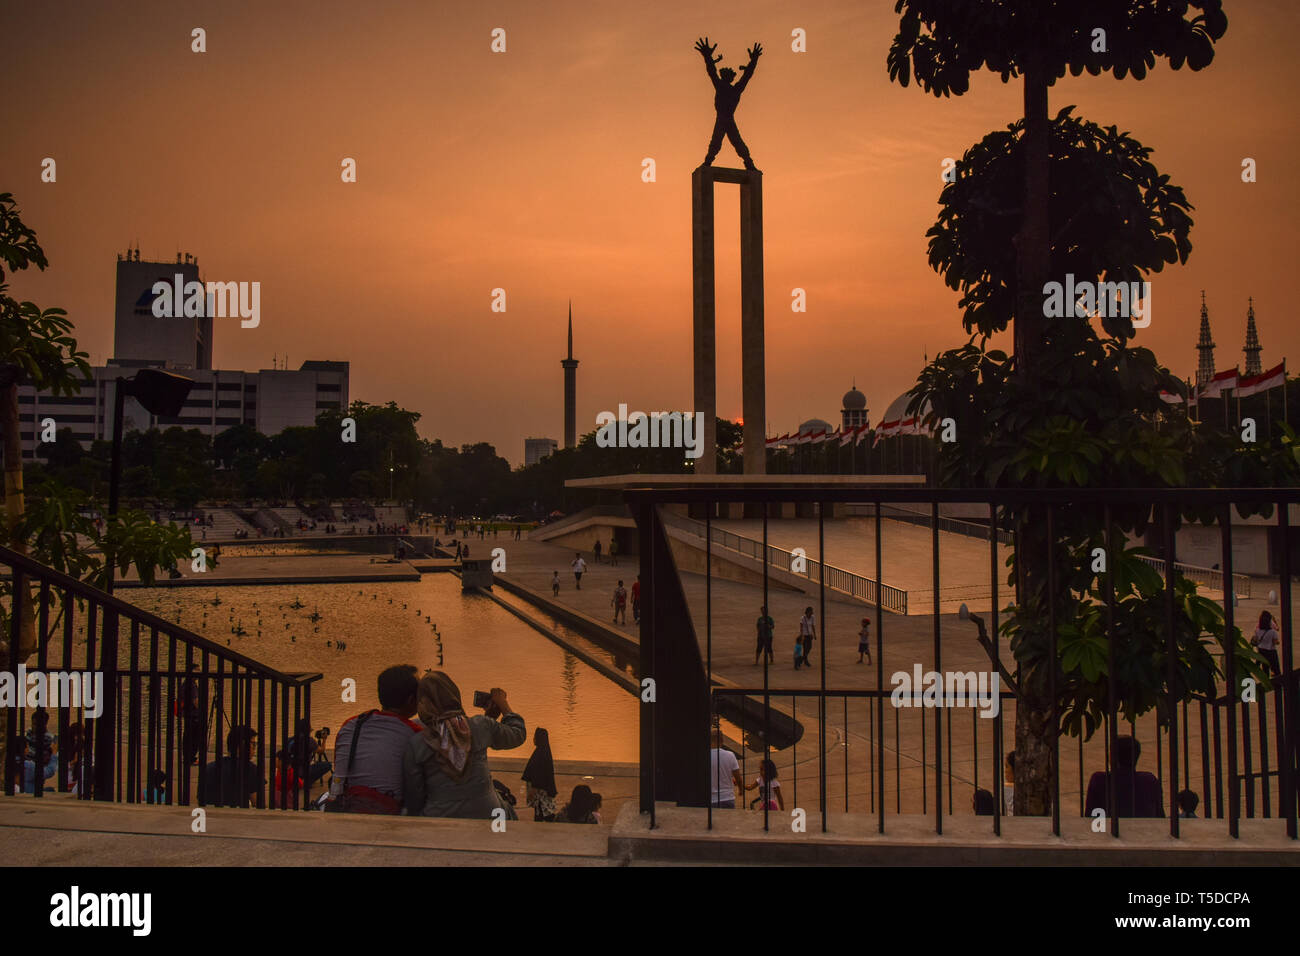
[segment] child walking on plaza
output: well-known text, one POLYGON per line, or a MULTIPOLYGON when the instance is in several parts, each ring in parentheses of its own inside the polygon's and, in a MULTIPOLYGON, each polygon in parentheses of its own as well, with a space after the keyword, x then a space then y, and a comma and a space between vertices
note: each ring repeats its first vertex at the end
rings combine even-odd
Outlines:
POLYGON ((870 620, 864 617, 862 620, 862 627, 859 633, 858 638, 859 663, 863 663, 863 655, 865 655, 867 663, 871 663, 870 646, 870 620))
POLYGON ((784 810, 775 764, 770 759, 763 761, 760 767, 760 772, 753 783, 746 785, 746 791, 758 788, 759 794, 750 804, 751 810, 759 803, 759 809, 776 810, 784 810))
POLYGON ((804 653, 804 647, 802 641, 802 635, 796 637, 794 649, 794 661, 795 671, 799 670, 803 661, 804 653))
POLYGON ((553 596, 558 598, 560 587, 560 581, 557 570, 553 572, 553 578, 551 584, 553 592, 553 596))

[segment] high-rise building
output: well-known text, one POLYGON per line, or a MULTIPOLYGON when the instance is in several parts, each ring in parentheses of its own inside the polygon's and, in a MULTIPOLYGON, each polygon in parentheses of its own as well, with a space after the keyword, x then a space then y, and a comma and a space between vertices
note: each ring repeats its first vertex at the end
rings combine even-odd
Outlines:
POLYGON ((557 449, 557 441, 549 438, 525 438, 525 445, 524 466, 528 467, 555 453, 557 449))
POLYGON ((1196 347, 1198 352, 1198 364, 1196 378, 1196 384, 1199 389, 1211 381, 1215 374, 1215 368, 1213 352, 1215 345, 1211 337, 1207 306, 1205 302, 1205 294, 1202 290, 1202 303, 1200 317, 1200 327, 1198 343, 1196 347))
POLYGON ((1260 355, 1262 350, 1257 333, 1255 314, 1253 310, 1253 297, 1248 299, 1248 307, 1246 341, 1243 351, 1246 355, 1244 375, 1249 377, 1262 374, 1262 365, 1260 355))
POLYGON ((564 370, 564 448, 572 448, 576 446, 576 371, 579 361, 573 357, 573 344, 572 311, 570 301, 568 321, 568 356, 560 362, 564 370))
POLYGON ((197 258, 187 253, 177 253, 176 263, 141 260, 139 250, 135 249, 118 256, 116 280, 114 361, 119 365, 139 367, 146 365, 178 370, 212 369, 213 319, 211 315, 195 316, 157 317, 153 314, 154 284, 161 281, 173 286, 179 274, 182 284, 199 281, 197 258))
POLYGON ((71 427, 73 439, 87 449, 92 441, 112 439, 115 380, 143 367, 168 368, 195 381, 179 416, 166 418, 151 415, 132 397, 124 400, 123 430, 172 427, 196 428, 212 438, 234 425, 246 424, 269 436, 294 426, 311 426, 323 410, 348 407, 350 365, 344 361, 305 361, 297 371, 281 368, 251 372, 212 369, 213 327, 212 317, 159 318, 153 315, 153 284, 162 280, 173 286, 178 272, 183 282, 198 281, 197 258, 183 253, 175 264, 140 260, 138 249, 118 258, 114 356, 106 365, 91 367, 91 379, 75 395, 59 396, 22 385, 19 390, 20 435, 25 459, 43 457, 41 437, 50 419, 56 432, 71 427))

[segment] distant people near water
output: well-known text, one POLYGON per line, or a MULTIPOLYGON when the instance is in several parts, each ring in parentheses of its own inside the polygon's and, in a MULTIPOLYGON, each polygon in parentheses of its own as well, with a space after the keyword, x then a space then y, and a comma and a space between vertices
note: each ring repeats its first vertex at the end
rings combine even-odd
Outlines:
POLYGON ((596 824, 600 822, 597 812, 597 795, 586 785, 576 785, 568 802, 555 818, 556 822, 583 824, 596 824))
POLYGON ((784 806, 775 764, 769 758, 761 762, 759 773, 753 782, 745 786, 746 791, 755 789, 759 791, 754 801, 750 805, 752 810, 757 804, 757 809, 776 810, 783 810, 784 806))
POLYGON ((1260 613, 1257 629, 1252 637, 1250 642, 1267 662, 1272 676, 1277 677, 1281 672, 1277 648, 1280 642, 1280 636, 1273 618, 1270 612, 1266 610, 1260 613))
MULTIPOLYGON (((43 782, 52 780, 57 773, 58 765, 57 748, 42 743, 40 756, 38 760, 37 750, 31 743, 27 736, 18 736, 16 749, 12 758, 16 778, 13 793, 34 793, 38 772, 43 782)), ((52 783, 44 783, 43 788, 51 787, 52 783)))
POLYGON ((611 604, 614 609, 613 622, 618 623, 621 614, 623 624, 626 625, 626 613, 627 591, 621 578, 618 582, 611 599, 611 604))
POLYGON ((226 737, 226 754, 206 765, 199 774, 198 800, 200 804, 247 808, 251 805, 251 798, 265 786, 265 781, 252 759, 257 732, 247 725, 236 725, 231 728, 226 737))
POLYGON ((416 720, 418 687, 417 668, 411 665, 396 665, 386 669, 378 676, 377 687, 379 707, 347 718, 335 736, 335 772, 331 781, 329 810, 346 812, 395 815, 401 812, 404 795, 404 759, 408 743, 424 729, 416 720))
POLYGON ((1095 772, 1090 779, 1086 794, 1085 816, 1091 816, 1095 809, 1102 808, 1108 815, 1124 817, 1164 817, 1159 781, 1152 773, 1137 771, 1136 765, 1141 752, 1140 744, 1130 735, 1118 737, 1113 754, 1115 796, 1117 808, 1108 807, 1108 773, 1101 771, 1095 772))
POLYGON ((738 758, 732 751, 724 747, 721 727, 715 724, 713 731, 713 746, 710 752, 710 774, 711 804, 717 808, 734 809, 736 804, 736 794, 744 789, 738 758))
POLYGON ((289 748, 282 748, 275 756, 275 767, 270 794, 268 800, 268 807, 274 809, 282 807, 294 808, 300 795, 305 788, 302 778, 297 774, 289 748))
POLYGON ((491 819, 495 809, 505 809, 507 819, 518 819, 512 807, 499 796, 488 771, 487 749, 508 750, 521 746, 527 738, 525 720, 511 709, 504 689, 492 688, 484 714, 468 717, 463 709, 460 690, 448 674, 430 670, 419 682, 418 711, 424 730, 410 739, 404 756, 405 804, 407 815, 491 819))
POLYGON ((168 777, 166 772, 160 769, 154 769, 150 776, 150 785, 143 795, 144 802, 155 804, 165 804, 167 796, 167 783, 168 777))
POLYGON ((59 741, 67 766, 67 785, 70 792, 77 794, 81 775, 81 761, 85 735, 84 724, 80 721, 75 721, 69 724, 65 741, 59 741))
POLYGON ((976 815, 986 815, 991 816, 995 815, 996 802, 993 793, 986 789, 980 788, 975 790, 973 798, 973 808, 976 815))
POLYGON ((802 663, 810 666, 809 656, 813 648, 816 632, 812 606, 807 606, 804 615, 800 621, 800 635, 802 640, 803 650, 802 663))
POLYGON ((581 579, 583 574, 586 570, 586 564, 580 553, 577 553, 571 566, 575 579, 575 585, 577 590, 581 590, 581 579))
POLYGON ((525 767, 522 776, 525 786, 526 805, 533 807, 535 822, 548 822, 553 820, 557 812, 556 800, 558 793, 555 781, 554 763, 547 729, 538 727, 533 736, 534 750, 525 767))
POLYGON ((756 626, 757 630, 755 658, 755 667, 759 661, 759 656, 765 654, 766 663, 774 663, 773 641, 774 629, 774 620, 768 614, 768 608, 762 605, 756 626))
POLYGON ((1185 789, 1178 792, 1176 796, 1176 800, 1179 812, 1179 818, 1188 819, 1195 819, 1197 815, 1196 812, 1199 806, 1199 797, 1195 792, 1188 789, 1185 789))
POLYGON ((631 598, 634 624, 639 624, 640 616, 641 591, 640 584, 640 576, 638 575, 631 588, 631 598))
POLYGON ((558 598, 560 590, 560 581, 558 573, 558 570, 553 571, 553 576, 551 584, 554 597, 558 598))
POLYGON ((1004 814, 1009 816, 1014 814, 1014 788, 1015 750, 1007 752, 1004 763, 1004 781, 1003 785, 1004 803, 1004 814))
POLYGON ((869 618, 864 617, 861 622, 862 626, 858 635, 858 645, 859 659, 858 663, 862 663, 864 654, 867 663, 871 663, 870 646, 870 629, 871 623, 869 618))
POLYGON ((611 537, 608 550, 611 566, 617 566, 618 546, 616 537, 612 536, 611 537))
MULTIPOLYGON (((319 746, 317 741, 313 738, 309 721, 304 719, 299 721, 295 735, 286 741, 284 748, 288 753, 293 766, 299 771, 305 768, 307 772, 306 783, 308 789, 331 771, 331 765, 327 759, 315 760, 319 746)), ((344 642, 338 642, 340 650, 344 642)))
POLYGON ((187 666, 188 675, 181 687, 180 715, 182 723, 182 747, 184 762, 186 767, 196 764, 206 736, 200 686, 195 674, 198 669, 198 663, 191 661, 187 666))
POLYGON ((593 545, 594 562, 598 564, 601 562, 602 545, 598 538, 593 545))

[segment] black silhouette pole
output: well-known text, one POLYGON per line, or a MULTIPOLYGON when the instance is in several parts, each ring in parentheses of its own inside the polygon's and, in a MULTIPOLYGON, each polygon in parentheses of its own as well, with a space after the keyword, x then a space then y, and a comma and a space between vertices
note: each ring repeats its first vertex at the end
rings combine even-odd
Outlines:
POLYGON ((757 42, 748 51, 750 59, 748 63, 740 68, 741 79, 733 84, 737 72, 729 68, 717 69, 715 65, 723 59, 721 53, 715 56, 716 44, 710 44, 707 37, 697 40, 695 48, 703 56, 709 76, 715 90, 716 120, 703 166, 711 166, 721 147, 722 140, 724 136, 730 141, 747 170, 756 170, 748 148, 739 133, 735 120, 735 113, 741 96, 752 77, 762 50, 761 45, 757 42))

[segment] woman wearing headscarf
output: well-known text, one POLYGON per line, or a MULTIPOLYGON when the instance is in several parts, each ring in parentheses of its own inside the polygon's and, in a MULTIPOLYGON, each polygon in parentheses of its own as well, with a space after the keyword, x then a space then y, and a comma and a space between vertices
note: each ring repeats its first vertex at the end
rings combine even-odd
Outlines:
POLYGON ((521 746, 527 737, 524 719, 510 709, 505 691, 494 687, 486 714, 466 717, 458 687, 445 672, 427 671, 418 686, 417 709, 424 728, 422 733, 412 735, 404 756, 404 808, 408 815, 489 819, 496 809, 506 809, 508 817, 513 812, 500 801, 487 768, 487 749, 505 750, 521 746))
POLYGON ((556 812, 555 799, 558 793, 555 782, 553 758, 550 747, 548 730, 538 727, 534 734, 534 751, 524 769, 522 776, 526 786, 526 803, 534 807, 536 823, 553 820, 556 812))
POLYGON ((600 822, 595 813, 597 805, 596 795, 587 785, 577 785, 573 790, 570 801, 556 817, 555 822, 587 824, 595 824, 600 822))

